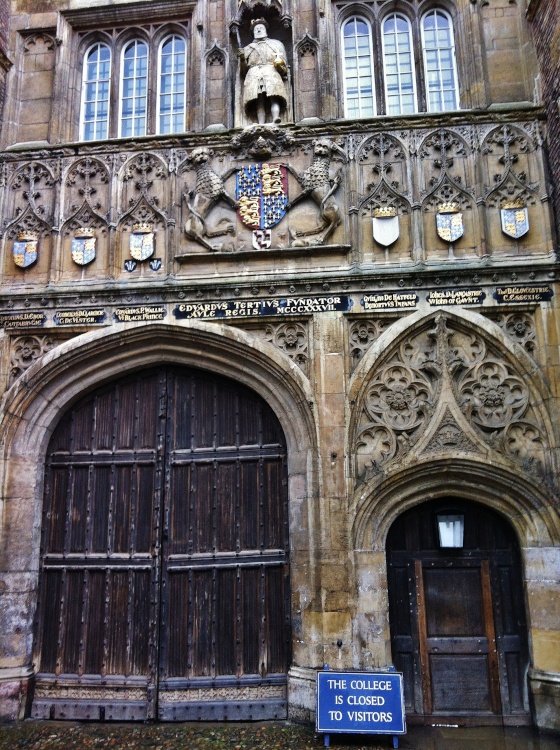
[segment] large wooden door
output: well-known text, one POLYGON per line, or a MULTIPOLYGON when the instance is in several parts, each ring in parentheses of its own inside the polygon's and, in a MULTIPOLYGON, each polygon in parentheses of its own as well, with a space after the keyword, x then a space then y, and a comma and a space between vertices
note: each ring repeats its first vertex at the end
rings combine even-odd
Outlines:
POLYGON ((428 503, 401 516, 391 528, 387 544, 392 649, 394 663, 404 674, 405 697, 409 719, 428 722, 445 720, 462 723, 493 723, 524 724, 529 722, 526 688, 526 674, 528 658, 520 565, 516 540, 508 524, 496 514, 478 504, 448 501, 428 503), (460 549, 438 549, 436 511, 451 507, 465 514, 465 545, 460 549))
POLYGON ((36 677, 32 713, 35 717, 120 720, 159 718, 163 720, 281 718, 286 716, 286 677, 290 654, 287 502, 285 442, 278 420, 263 400, 234 382, 199 371, 169 368, 134 375, 86 397, 63 418, 50 441, 46 472, 40 586, 35 645, 36 677))

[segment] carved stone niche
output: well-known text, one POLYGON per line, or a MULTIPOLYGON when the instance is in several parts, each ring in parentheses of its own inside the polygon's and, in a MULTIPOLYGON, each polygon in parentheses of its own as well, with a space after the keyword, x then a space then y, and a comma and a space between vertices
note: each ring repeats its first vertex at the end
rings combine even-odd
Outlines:
POLYGON ((419 150, 421 169, 421 194, 423 218, 423 242, 426 252, 426 261, 441 261, 476 257, 481 254, 481 231, 475 197, 476 193, 472 150, 461 134, 449 129, 439 129, 428 134, 423 141, 419 150), (452 220, 452 239, 446 238, 443 226, 452 220))
POLYGON ((108 224, 110 200, 110 178, 108 168, 99 160, 87 156, 71 163, 63 181, 63 194, 64 216, 61 232, 61 261, 59 265, 63 279, 94 278, 103 278, 107 276, 109 268, 109 239, 108 224), (88 240, 87 251, 83 247, 88 240))
POLYGON ((504 124, 490 131, 486 136, 482 145, 484 177, 484 191, 486 206, 487 244, 492 255, 500 257, 519 257, 551 254, 552 250, 552 237, 550 217, 546 196, 542 195, 543 177, 543 151, 536 146, 534 138, 527 129, 509 124, 504 124), (502 209, 516 205, 524 212, 529 223, 521 230, 525 233, 513 238, 502 230, 502 209))
POLYGON ((538 395, 532 393, 525 377, 517 369, 517 363, 500 349, 498 342, 489 340, 486 334, 443 313, 438 313, 422 327, 400 338, 377 364, 370 375, 357 408, 354 437, 356 483, 368 482, 391 472, 436 456, 454 459, 472 456, 497 463, 514 473, 521 473, 535 481, 550 481, 550 421, 543 412, 538 395))
POLYGON ((240 2, 238 18, 230 25, 233 42, 233 59, 237 60, 234 127, 247 127, 254 124, 279 124, 293 121, 293 72, 294 68, 291 20, 282 7, 282 3, 275 0, 265 2, 261 0, 257 2, 240 2))
POLYGON ((412 198, 407 166, 407 153, 403 144, 399 139, 386 133, 379 133, 363 142, 357 152, 356 159, 358 166, 360 201, 357 208, 359 217, 360 243, 365 262, 387 263, 412 261, 414 256, 414 236, 411 207, 412 198))
POLYGON ((3 266, 4 278, 11 283, 47 283, 53 246, 53 207, 55 203, 55 187, 57 182, 53 163, 35 161, 16 166, 8 181, 9 190, 5 198, 5 218, 2 227, 4 246, 4 261, 3 266), (28 238, 36 241, 36 260, 23 268, 14 262, 14 245, 23 234, 28 238))

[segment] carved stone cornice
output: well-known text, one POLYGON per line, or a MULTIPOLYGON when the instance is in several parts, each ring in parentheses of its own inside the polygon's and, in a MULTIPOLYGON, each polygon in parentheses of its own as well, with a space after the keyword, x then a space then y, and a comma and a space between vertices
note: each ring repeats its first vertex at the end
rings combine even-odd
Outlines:
POLYGON ((91 28, 99 28, 101 23, 104 27, 116 24, 123 25, 159 19, 170 20, 191 15, 196 6, 195 0, 153 0, 149 3, 141 2, 127 4, 109 5, 101 5, 97 8, 87 8, 61 11, 61 13, 72 26, 84 29, 91 28))

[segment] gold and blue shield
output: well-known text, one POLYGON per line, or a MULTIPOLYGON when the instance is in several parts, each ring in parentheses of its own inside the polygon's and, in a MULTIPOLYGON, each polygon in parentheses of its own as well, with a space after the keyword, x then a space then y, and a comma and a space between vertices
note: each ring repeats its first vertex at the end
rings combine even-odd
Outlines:
POLYGON ((436 226, 438 236, 443 240, 451 244, 457 241, 464 234, 463 216, 458 203, 452 202, 447 202, 438 206, 436 217, 436 226))
POLYGON ((236 190, 236 196, 239 206, 237 213, 243 224, 254 230, 267 230, 279 223, 286 213, 288 202, 288 184, 286 167, 280 164, 257 163, 245 166, 237 171, 236 190))
POLYGON ((137 224, 133 226, 133 230, 130 236, 130 253, 131 257, 139 261, 147 260, 154 252, 155 247, 154 236, 151 225, 147 224, 137 224))
POLYGON ((19 232, 13 246, 13 258, 15 265, 21 268, 26 268, 35 263, 38 257, 38 235, 34 232, 19 232))
POLYGON ((507 235, 513 238, 517 239, 526 234, 529 230, 529 225, 528 210, 522 200, 515 200, 517 201, 504 202, 501 207, 501 221, 502 231, 507 235))
POLYGON ((387 247, 394 243, 399 238, 399 221, 396 209, 391 206, 387 206, 374 209, 372 222, 373 224, 373 236, 376 242, 382 246, 387 247))
POLYGON ((93 230, 88 228, 83 228, 75 232, 75 236, 72 240, 71 251, 72 258, 75 263, 79 265, 84 266, 88 264, 94 260, 96 255, 96 239, 93 230))

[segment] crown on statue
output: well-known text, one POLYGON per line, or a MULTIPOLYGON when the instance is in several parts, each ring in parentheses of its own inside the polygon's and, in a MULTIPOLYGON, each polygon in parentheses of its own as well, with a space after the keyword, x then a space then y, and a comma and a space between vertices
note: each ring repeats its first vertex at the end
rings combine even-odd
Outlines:
POLYGON ((379 207, 374 209, 373 214, 374 218, 391 218, 396 216, 397 214, 396 208, 392 206, 385 206, 379 207))
POLYGON ((522 209, 526 207, 525 201, 520 197, 514 199, 504 199, 501 204, 501 209, 522 209))
POLYGON ((149 223, 141 222, 133 225, 132 229, 133 233, 144 234, 151 233, 153 229, 152 225, 149 223))
POLYGON ((437 213, 458 213, 460 210, 460 206, 458 202, 452 201, 446 201, 437 206, 437 213))
POLYGON ((17 241, 37 241, 39 236, 38 232, 31 230, 22 230, 17 233, 17 241))
POLYGON ((252 19, 251 22, 250 26, 252 31, 256 25, 264 25, 268 30, 269 26, 269 25, 265 18, 259 18, 255 19, 252 19))
POLYGON ((79 227, 75 232, 75 238, 80 238, 87 239, 95 237, 94 229, 87 227, 79 227))

